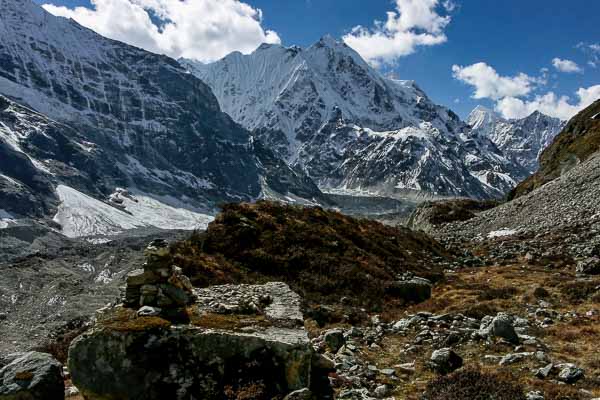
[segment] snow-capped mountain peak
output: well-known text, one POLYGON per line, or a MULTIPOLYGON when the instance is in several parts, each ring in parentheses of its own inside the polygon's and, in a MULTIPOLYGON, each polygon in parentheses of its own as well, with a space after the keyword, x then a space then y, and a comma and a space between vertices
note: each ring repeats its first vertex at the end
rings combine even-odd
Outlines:
POLYGON ((565 125, 565 121, 551 117, 537 111, 522 119, 505 119, 499 114, 482 106, 477 106, 468 117, 467 122, 472 128, 474 134, 488 138, 497 145, 500 150, 532 174, 538 167, 538 159, 540 154, 552 141, 565 125))
POLYGON ((30 0, 0 0, 0 160, 12 159, 9 163, 0 162, 0 208, 11 214, 48 217, 48 213, 55 212, 60 196, 56 189, 60 184, 104 202, 116 187, 129 188, 141 193, 162 198, 171 197, 190 209, 213 212, 216 204, 225 201, 253 200, 262 196, 305 199, 308 203, 323 196, 314 183, 300 171, 294 171, 270 150, 255 144, 250 133, 221 111, 217 99, 207 85, 191 74, 173 59, 105 38, 71 20, 52 15, 30 0), (17 186, 23 195, 33 193, 42 197, 28 196, 28 207, 18 207, 25 202, 14 201, 17 186))
POLYGON ((522 177, 522 170, 511 170, 510 162, 485 138, 474 141, 466 134, 471 130, 451 111, 433 103, 413 81, 389 79, 373 68, 352 48, 330 36, 326 36, 306 49, 276 45, 263 45, 249 55, 231 54, 213 64, 204 64, 188 60, 179 60, 183 65, 212 88, 223 110, 295 166, 305 171, 326 191, 357 191, 389 195, 415 193, 419 195, 493 197, 501 195, 522 177), (503 178, 495 177, 499 170, 503 178))
POLYGON ((493 125, 503 118, 500 115, 494 111, 484 106, 478 105, 469 115, 466 122, 475 130, 479 129, 485 126, 493 125))

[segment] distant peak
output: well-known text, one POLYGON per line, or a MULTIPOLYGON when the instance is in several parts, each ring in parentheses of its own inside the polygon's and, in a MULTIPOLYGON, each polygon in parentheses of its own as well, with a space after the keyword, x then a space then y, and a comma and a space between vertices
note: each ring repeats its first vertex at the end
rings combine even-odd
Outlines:
POLYGON ((331 47, 329 48, 338 47, 346 47, 346 45, 343 41, 335 39, 334 37, 328 34, 324 36, 317 42, 317 46, 324 47, 331 47))
POLYGON ((275 45, 268 43, 262 43, 257 49, 257 50, 262 51, 267 50, 273 47, 275 45))
POLYGON ((477 105, 472 111, 472 113, 481 113, 496 114, 494 111, 482 105, 477 105))

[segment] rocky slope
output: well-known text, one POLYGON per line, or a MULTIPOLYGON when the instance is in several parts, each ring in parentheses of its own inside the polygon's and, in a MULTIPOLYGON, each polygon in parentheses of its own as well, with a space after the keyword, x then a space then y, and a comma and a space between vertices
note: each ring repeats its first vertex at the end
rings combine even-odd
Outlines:
POLYGON ((555 139, 551 145, 540 155, 540 168, 535 174, 522 183, 511 192, 511 197, 518 197, 526 194, 561 176, 596 153, 600 150, 600 101, 596 101, 569 121, 563 130, 555 139))
MULTIPOLYGON (((449 224, 435 231, 435 235, 459 242, 472 239, 482 242, 503 238, 532 257, 552 258, 587 263, 589 257, 596 257, 600 248, 600 202, 600 149, 598 140, 600 131, 597 116, 600 109, 600 102, 596 102, 580 113, 569 122, 565 129, 542 155, 540 170, 515 190, 517 197, 510 201, 497 207, 479 214, 468 221, 449 224)), ((508 249, 504 248, 491 251, 500 257, 508 249)))
POLYGON ((330 37, 325 37, 307 49, 274 45, 263 45, 250 55, 234 53, 215 63, 206 65, 188 60, 179 61, 211 87, 224 111, 287 159, 289 163, 306 171, 323 190, 351 193, 361 192, 389 196, 468 196, 480 198, 501 196, 527 175, 525 171, 505 157, 488 138, 469 135, 470 129, 451 111, 434 104, 414 82, 387 79, 368 65, 354 50, 330 37))
POLYGON ((547 116, 537 111, 522 119, 509 120, 502 118, 498 113, 478 105, 469 115, 467 122, 477 134, 489 138, 507 156, 526 169, 529 174, 534 173, 539 168, 538 160, 543 150, 551 144, 555 136, 562 130, 566 123, 559 119, 547 116))
POLYGON ((253 141, 248 132, 223 113, 209 87, 187 72, 174 60, 104 38, 70 20, 53 16, 29 0, 4 0, 0 5, 0 94, 6 96, 0 102, 0 126, 2 194, 0 206, 5 212, 29 215, 52 214, 59 200, 53 189, 62 184, 101 200, 106 199, 118 187, 131 188, 178 208, 211 212, 217 202, 255 199, 263 196, 294 199, 323 200, 323 196, 314 184, 300 172, 292 170, 268 150, 253 141), (25 199, 17 207, 10 199, 25 199))

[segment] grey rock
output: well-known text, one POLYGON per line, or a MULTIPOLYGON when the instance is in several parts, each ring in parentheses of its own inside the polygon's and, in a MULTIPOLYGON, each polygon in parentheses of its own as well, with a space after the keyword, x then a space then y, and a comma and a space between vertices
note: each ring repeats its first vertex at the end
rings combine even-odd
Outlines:
POLYGON ((542 392, 538 391, 531 391, 526 394, 526 399, 529 400, 544 400, 544 396, 542 392))
POLYGON ((328 330, 324 335, 325 342, 332 352, 337 352, 345 343, 344 335, 342 330, 338 329, 328 330))
POLYGON ((563 382, 570 384, 574 383, 578 381, 584 377, 584 370, 580 368, 573 364, 565 363, 567 364, 560 364, 556 366, 560 370, 558 374, 558 379, 563 382))
POLYGON ((555 366, 551 363, 544 367, 539 369, 535 372, 535 376, 540 379, 546 379, 552 372, 554 367, 555 366))
POLYGON ((309 388, 302 388, 304 389, 297 390, 293 392, 288 394, 284 399, 285 400, 311 400, 313 399, 313 395, 309 388))
POLYGON ((456 353, 452 349, 448 348, 442 348, 444 349, 435 350, 432 354, 430 360, 430 365, 435 372, 442 374, 447 374, 452 372, 462 367, 463 363, 463 359, 456 353))
POLYGON ((388 294, 402 299, 408 302, 420 303, 430 298, 432 290, 432 285, 429 280, 416 277, 409 280, 403 281, 395 281, 387 290, 388 294))
POLYGON ((9 363, 0 369, 0 400, 63 400, 65 389, 62 372, 62 365, 50 355, 44 353, 32 352, 11 355, 9 363))
POLYGON ((376 387, 374 393, 377 398, 384 398, 389 395, 390 391, 390 390, 387 385, 380 385, 376 387))
POLYGON ((600 275, 600 257, 592 257, 578 262, 576 269, 577 273, 589 275, 600 275))
POLYGON ((520 353, 516 353, 508 354, 503 357, 502 358, 499 363, 501 365, 508 365, 520 362, 528 358, 533 356, 533 353, 529 352, 522 352, 520 353))
POLYGON ((483 336, 489 336, 502 338, 513 344, 518 344, 520 341, 518 336, 513 325, 513 318, 509 315, 505 313, 498 313, 498 315, 492 319, 488 326, 484 326, 482 321, 482 329, 480 329, 480 334, 483 336))

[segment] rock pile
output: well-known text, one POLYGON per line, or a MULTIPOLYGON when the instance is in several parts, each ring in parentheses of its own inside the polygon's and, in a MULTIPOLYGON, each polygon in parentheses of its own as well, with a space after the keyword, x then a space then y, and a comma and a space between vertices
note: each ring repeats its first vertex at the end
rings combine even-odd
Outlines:
POLYGON ((160 316, 172 321, 187 321, 186 307, 194 303, 195 296, 191 282, 182 272, 180 268, 172 264, 168 243, 164 240, 159 239, 154 241, 145 249, 146 262, 142 268, 127 274, 124 305, 130 308, 139 309, 139 314, 143 316, 160 316))

